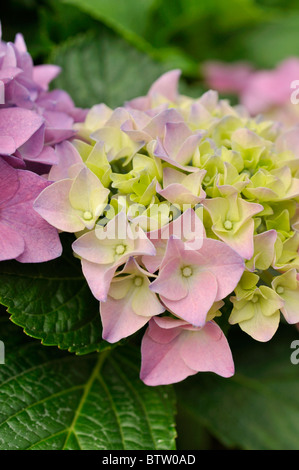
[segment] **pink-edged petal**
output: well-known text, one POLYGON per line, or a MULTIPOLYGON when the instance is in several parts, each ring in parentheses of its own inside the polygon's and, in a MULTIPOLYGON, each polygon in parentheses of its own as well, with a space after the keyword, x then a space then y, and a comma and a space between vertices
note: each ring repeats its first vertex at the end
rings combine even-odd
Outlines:
POLYGON ((162 139, 164 136, 166 127, 165 126, 169 123, 182 123, 183 119, 182 115, 174 108, 170 108, 163 111, 154 116, 146 126, 144 127, 143 132, 147 135, 153 139, 157 139, 158 138, 162 139))
MULTIPOLYGON (((173 341, 156 343, 149 334, 149 329, 147 329, 142 340, 141 349, 142 359, 141 363, 140 378, 146 385, 150 386, 165 385, 180 382, 190 375, 194 375, 196 372, 187 366, 180 356, 180 340, 176 337, 173 341)), ((162 331, 167 334, 167 330, 162 331)), ((150 320, 151 323, 154 320, 150 320)))
POLYGON ((244 225, 236 232, 230 236, 227 233, 223 234, 217 231, 217 235, 228 245, 237 253, 242 257, 247 260, 251 259, 254 253, 254 241, 253 237, 254 233, 254 220, 252 219, 244 223, 244 225))
POLYGON ((22 236, 17 232, 7 225, 2 221, 0 224, 0 261, 14 259, 21 255, 25 248, 25 244, 22 236))
POLYGON ((208 61, 203 64, 203 73, 206 81, 209 87, 222 93, 240 93, 244 90, 254 71, 251 65, 245 62, 238 62, 231 64, 219 61, 208 61))
POLYGON ((15 37, 15 41, 14 42, 15 47, 17 48, 19 52, 23 53, 23 54, 27 52, 27 47, 23 36, 21 33, 17 33, 15 37))
POLYGON ((149 335, 151 339, 157 343, 164 344, 168 343, 177 337, 181 332, 181 328, 179 327, 184 327, 190 325, 183 320, 171 317, 163 317, 156 316, 158 317, 153 317, 149 323, 147 334, 149 335))
POLYGON ((86 279, 90 289, 94 296, 97 300, 105 302, 107 298, 111 282, 115 273, 117 266, 105 265, 101 265, 96 263, 92 263, 83 259, 81 260, 82 270, 84 275, 86 279))
POLYGON ((132 308, 135 314, 142 316, 149 317, 161 314, 165 311, 165 307, 161 304, 156 294, 152 292, 149 288, 149 282, 145 277, 143 280, 143 285, 140 289, 135 289, 132 299, 132 308))
POLYGON ((188 243, 187 249, 198 249, 201 247, 202 239, 205 235, 205 229, 202 222, 193 209, 188 208, 182 215, 170 223, 158 230, 146 233, 148 237, 153 244, 156 250, 156 256, 143 256, 142 261, 149 272, 154 273, 158 269, 162 262, 168 242, 171 236, 184 240, 188 243))
POLYGON ((54 183, 41 192, 41 193, 34 202, 34 209, 50 224, 60 230, 73 233, 84 229, 85 225, 81 221, 76 210, 73 209, 69 200, 69 194, 73 181, 70 179, 66 179, 54 183))
POLYGON ((17 192, 19 187, 19 183, 18 172, 16 171, 0 157, 0 208, 7 201, 13 197, 17 192))
POLYGON ((183 333, 184 337, 184 341, 182 341, 180 353, 187 366, 196 371, 208 371, 213 372, 223 377, 231 377, 234 373, 234 362, 230 348, 226 338, 219 326, 213 322, 208 322, 204 327, 197 331, 187 331, 183 333))
POLYGON ((197 196, 195 195, 184 186, 180 184, 172 184, 167 187, 163 189, 157 191, 162 197, 169 201, 173 204, 177 204, 181 205, 184 204, 195 205, 199 203, 203 200, 203 197, 197 196))
POLYGON ((148 95, 150 98, 154 98, 157 95, 161 95, 173 102, 175 102, 177 98, 178 94, 178 83, 181 73, 180 69, 176 69, 165 73, 159 78, 155 81, 149 90, 148 95))
POLYGON ((0 111, 0 136, 5 136, 10 137, 14 140, 16 148, 18 148, 27 142, 30 138, 42 125, 44 121, 42 117, 36 113, 27 109, 17 108, 2 108, 0 111))
POLYGON ((55 78, 57 77, 61 70, 61 68, 55 65, 46 64, 44 65, 40 65, 34 66, 33 71, 33 79, 42 89, 47 90, 48 90, 48 86, 51 81, 55 78))
POLYGON ((189 136, 183 143, 176 156, 176 161, 180 164, 185 165, 189 164, 190 161, 197 147, 201 140, 204 135, 204 132, 198 131, 193 135, 189 136))
POLYGON ((57 181, 63 179, 70 178, 69 169, 75 165, 78 165, 78 173, 80 169, 80 164, 83 168, 84 164, 80 155, 75 147, 72 143, 68 141, 64 141, 56 145, 55 148, 56 160, 55 165, 53 165, 49 173, 49 181, 57 181))
POLYGON ((115 240, 99 240, 96 235, 96 232, 93 230, 84 234, 77 239, 72 245, 73 250, 78 256, 88 261, 93 263, 104 264, 112 264, 114 261, 114 254, 115 240))
POLYGON ((44 146, 41 152, 33 161, 34 162, 49 165, 54 165, 58 163, 58 161, 57 156, 53 147, 48 146, 44 146))
POLYGON ((169 156, 164 148, 162 143, 160 139, 158 138, 155 145, 153 152, 154 156, 155 156, 175 167, 184 171, 193 172, 197 172, 198 168, 190 166, 183 165, 175 160, 172 156, 169 156))
POLYGON ((23 238, 25 242, 25 248, 22 254, 16 258, 19 262, 26 263, 42 263, 59 257, 62 253, 62 248, 57 230, 46 222, 36 214, 30 217, 30 224, 16 223, 12 226, 19 230, 23 229, 23 238))
POLYGON ((15 195, 7 201, 5 207, 1 210, 2 222, 11 228, 11 230, 21 235, 24 243, 24 249, 16 259, 21 262, 44 262, 56 258, 61 255, 62 249, 57 230, 51 226, 36 213, 33 208, 33 202, 38 193, 49 184, 43 178, 31 172, 22 170, 11 170, 18 172, 19 180, 19 188, 15 195))
POLYGON ((167 122, 165 126, 165 136, 163 142, 164 147, 168 155, 175 159, 176 156, 181 148, 182 145, 186 139, 192 135, 190 128, 183 122, 167 122))
POLYGON ((151 317, 148 317, 135 314, 129 302, 128 303, 126 298, 121 300, 115 300, 109 296, 106 302, 100 302, 100 311, 103 328, 103 339, 111 343, 114 343, 133 334, 144 326, 148 322, 151 317))
POLYGON ((197 326, 203 326, 206 321, 207 314, 216 299, 218 287, 216 277, 210 271, 199 271, 198 273, 193 275, 188 287, 189 287, 187 295, 183 298, 179 300, 173 300, 167 292, 167 298, 160 294, 161 301, 165 304, 167 308, 176 315, 191 324, 197 326))
POLYGON ((220 300, 224 298, 234 290, 240 279, 244 271, 245 267, 244 261, 240 255, 223 242, 213 239, 205 238, 203 241, 202 246, 198 253, 202 254, 204 268, 212 273, 217 280, 218 286, 217 294, 215 300, 220 300))
POLYGON ((9 83, 11 81, 16 77, 23 72, 22 69, 15 67, 7 67, 4 69, 0 70, 0 80, 5 84, 9 83))
POLYGON ((151 283, 150 287, 152 291, 158 293, 159 295, 175 301, 182 299, 186 297, 188 293, 188 286, 187 282, 183 280, 181 273, 181 269, 177 259, 173 259, 160 270, 159 275, 157 279, 151 283))
POLYGON ((32 161, 37 161, 38 158, 42 153, 44 146, 45 124, 42 124, 39 128, 24 144, 20 146, 18 150, 21 155, 25 160, 32 161))
POLYGON ((13 138, 9 136, 2 136, 1 134, 0 139, 0 154, 3 155, 9 155, 13 154, 16 150, 16 146, 15 142, 13 138))

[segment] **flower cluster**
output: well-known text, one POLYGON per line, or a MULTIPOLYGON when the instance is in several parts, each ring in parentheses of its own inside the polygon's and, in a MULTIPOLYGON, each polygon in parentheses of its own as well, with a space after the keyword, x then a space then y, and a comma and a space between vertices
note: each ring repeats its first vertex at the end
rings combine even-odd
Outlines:
POLYGON ((61 246, 57 230, 50 225, 33 210, 33 202, 41 191, 49 185, 47 178, 39 175, 46 175, 52 165, 57 163, 57 157, 54 149, 55 145, 75 135, 74 123, 85 120, 86 111, 77 109, 68 94, 61 90, 48 90, 49 83, 60 71, 59 67, 52 65, 34 65, 21 34, 16 35, 14 43, 1 41, 1 27, 0 30, 0 260, 15 259, 22 262, 44 262, 61 255, 61 246))
POLYGON ((299 260, 299 242, 297 200, 299 196, 299 142, 293 131, 285 131, 275 122, 252 117, 244 110, 220 99, 215 91, 208 91, 196 100, 178 93, 179 70, 174 70, 165 74, 154 83, 146 96, 139 97, 113 110, 103 104, 95 105, 88 113, 84 123, 74 125, 77 134, 75 139, 58 144, 55 151, 58 162, 49 173, 50 185, 43 190, 34 203, 35 210, 50 224, 59 230, 74 233, 73 253, 81 260, 83 273, 94 296, 99 300, 104 339, 112 343, 131 335, 147 325, 142 342, 141 378, 148 385, 166 384, 180 381, 199 371, 211 371, 227 378, 234 373, 234 363, 228 342, 219 325, 218 316, 232 324, 239 324, 240 328, 258 341, 268 341, 276 332, 281 318, 288 323, 299 322, 299 314, 295 306, 299 300, 298 278, 299 260))
POLYGON ((261 113, 271 119, 282 122, 289 127, 297 126, 299 119, 298 93, 299 59, 295 57, 291 57, 278 64, 276 68, 268 70, 255 70, 251 64, 244 62, 239 62, 231 64, 217 61, 209 61, 203 65, 203 73, 205 81, 209 87, 222 93, 237 94, 239 101, 253 116, 261 113))

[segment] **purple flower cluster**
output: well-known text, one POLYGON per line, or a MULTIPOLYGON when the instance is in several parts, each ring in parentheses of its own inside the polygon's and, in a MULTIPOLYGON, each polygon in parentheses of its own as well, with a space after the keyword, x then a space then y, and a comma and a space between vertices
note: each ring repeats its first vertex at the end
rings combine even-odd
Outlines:
POLYGON ((49 92, 49 83, 60 73, 60 68, 54 65, 34 65, 31 56, 28 52, 22 34, 17 34, 14 43, 3 41, 0 29, 0 187, 0 260, 16 259, 22 262, 42 262, 55 258, 61 254, 61 246, 57 230, 40 217, 33 209, 33 202, 41 191, 49 184, 44 177, 53 164, 57 163, 55 145, 75 135, 74 124, 85 119, 86 111, 76 108, 70 96, 62 90, 56 89, 49 92))

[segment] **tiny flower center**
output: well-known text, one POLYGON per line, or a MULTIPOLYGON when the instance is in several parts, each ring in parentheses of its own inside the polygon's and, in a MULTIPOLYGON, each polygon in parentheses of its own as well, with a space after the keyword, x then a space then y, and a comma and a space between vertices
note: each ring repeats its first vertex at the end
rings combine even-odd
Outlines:
POLYGON ((282 294, 284 292, 284 288, 282 286, 278 286, 276 290, 276 291, 278 294, 282 294))
POLYGON ((137 275, 134 279, 134 283, 136 287, 140 287, 143 283, 143 281, 142 277, 138 276, 137 275))
POLYGON ((230 220, 226 220, 223 225, 225 226, 223 227, 227 230, 231 230, 233 226, 232 222, 230 220))
POLYGON ((125 245, 121 244, 120 244, 116 246, 115 251, 117 255, 122 255, 126 250, 126 249, 125 245))
POLYGON ((183 277, 187 278, 191 276, 192 276, 193 271, 192 271, 191 267, 187 266, 182 269, 182 273, 183 277))
POLYGON ((246 175, 250 178, 252 175, 250 171, 246 169, 245 170, 244 169, 242 173, 246 175))
POLYGON ((83 214, 84 221, 85 220, 87 220, 88 221, 92 219, 93 218, 93 214, 89 211, 85 211, 83 214))
POLYGON ((253 303, 257 303, 258 301, 259 300, 257 295, 254 295, 251 300, 253 303))
POLYGON ((205 176, 203 181, 206 183, 209 183, 211 179, 210 176, 206 175, 208 176, 205 176))

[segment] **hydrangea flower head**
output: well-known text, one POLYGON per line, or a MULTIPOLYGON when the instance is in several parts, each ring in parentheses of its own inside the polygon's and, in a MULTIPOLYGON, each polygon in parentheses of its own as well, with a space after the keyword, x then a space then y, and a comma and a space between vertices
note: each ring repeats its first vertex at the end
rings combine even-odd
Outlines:
POLYGON ((52 167, 49 175, 54 183, 44 189, 34 204, 36 211, 56 228, 74 233, 73 252, 81 261, 82 269, 92 293, 99 300, 104 339, 113 343, 146 328, 142 344, 141 379, 149 385, 165 384, 179 381, 200 371, 210 371, 228 378, 234 373, 233 360, 227 339, 217 323, 224 311, 229 311, 227 326, 239 325, 242 331, 259 341, 269 341, 278 329, 281 315, 290 323, 297 323, 298 317, 294 307, 298 297, 299 241, 297 200, 299 167, 298 138, 295 133, 270 120, 252 116, 246 109, 232 106, 229 101, 220 99, 216 91, 211 90, 196 99, 181 95, 178 90, 179 70, 174 70, 165 74, 154 83, 146 95, 136 98, 113 110, 103 104, 95 105, 88 113, 84 122, 75 125, 77 136, 70 142, 63 142, 56 146, 57 164, 52 167))

